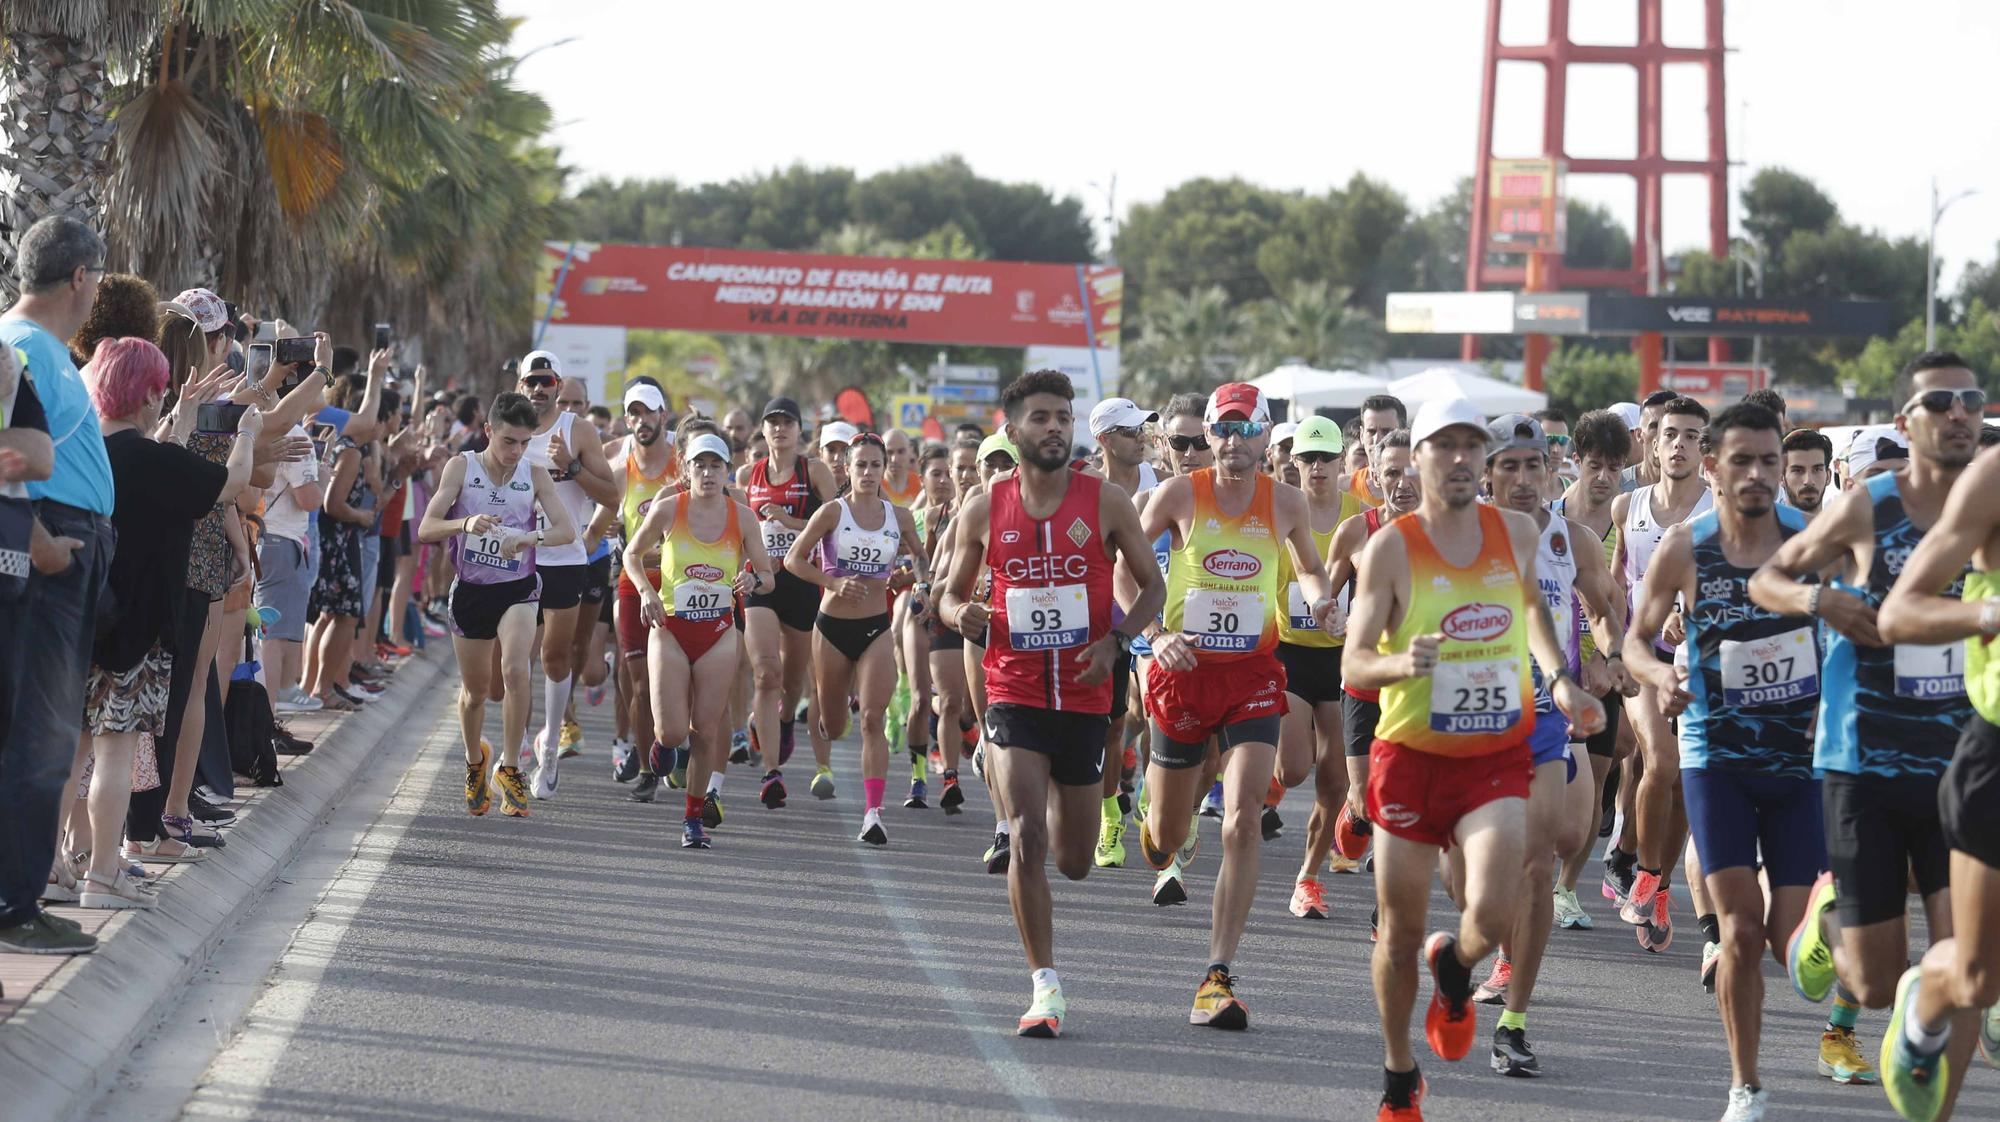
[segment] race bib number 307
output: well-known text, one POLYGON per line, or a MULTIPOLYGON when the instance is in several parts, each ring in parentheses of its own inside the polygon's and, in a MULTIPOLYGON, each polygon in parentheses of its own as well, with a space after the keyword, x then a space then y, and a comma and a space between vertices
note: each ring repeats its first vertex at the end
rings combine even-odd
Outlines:
POLYGON ((1819 694, 1817 647, 1810 629, 1798 628, 1761 639, 1739 641, 1723 640, 1719 646, 1724 691, 1723 704, 1732 707, 1769 706, 1819 694))

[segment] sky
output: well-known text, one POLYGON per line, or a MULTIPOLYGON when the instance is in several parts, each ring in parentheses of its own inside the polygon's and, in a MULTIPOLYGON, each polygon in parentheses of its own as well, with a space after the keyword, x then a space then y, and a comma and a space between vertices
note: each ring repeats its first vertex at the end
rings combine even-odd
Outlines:
MULTIPOLYGON (((1485 5, 1477 0, 1237 0, 1225 5, 1114 0, 1015 0, 1005 5, 857 0, 837 5, 771 0, 745 5, 663 0, 501 0, 503 12, 525 18, 516 36, 521 82, 550 99, 565 163, 588 177, 730 180, 799 162, 869 173, 959 153, 981 174, 1077 196, 1104 223, 1189 178, 1237 176, 1273 187, 1323 193, 1360 171, 1391 184, 1422 208, 1474 169, 1485 5)), ((1738 230, 1737 187, 1754 168, 1782 165, 1820 183, 1850 222, 1895 236, 1924 235, 1934 174, 1944 196, 1975 187, 1938 225, 1938 251, 1948 292, 1968 259, 1991 260, 2000 241, 2000 133, 1991 110, 1991 58, 2000 41, 2000 2, 1972 0, 1727 0, 1725 20, 1727 128, 1732 162, 1731 231, 1738 230)), ((1630 67, 1571 67, 1567 140, 1571 156, 1631 155, 1638 98, 1630 67)), ((1501 157, 1540 152, 1541 67, 1509 62, 1500 68, 1495 147, 1501 157)), ((1663 147, 1669 157, 1701 155, 1705 142, 1703 74, 1694 66, 1667 69, 1663 147)), ((1664 235, 1669 252, 1705 243, 1707 199, 1699 177, 1668 178, 1664 235)), ((1589 42, 1634 42, 1638 0, 1572 0, 1572 39, 1589 42)), ((1636 207, 1630 179, 1571 175, 1570 197, 1606 204, 1629 230, 1636 207)), ((1539 42, 1547 25, 1547 0, 1504 0, 1503 40, 1539 42)), ((1703 34, 1701 0, 1665 0, 1665 41, 1694 46, 1703 34)))

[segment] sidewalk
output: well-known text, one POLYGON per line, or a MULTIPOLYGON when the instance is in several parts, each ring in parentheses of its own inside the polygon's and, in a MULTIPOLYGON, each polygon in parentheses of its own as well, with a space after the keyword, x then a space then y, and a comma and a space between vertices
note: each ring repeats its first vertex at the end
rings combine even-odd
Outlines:
POLYGON ((150 910, 109 911, 57 905, 50 910, 76 920, 102 940, 96 953, 78 956, 0 955, 0 1087, 7 1089, 0 1117, 64 1122, 88 1107, 119 1070, 130 1051, 153 1032, 187 979, 207 962, 223 937, 261 898, 388 738, 392 737, 450 659, 449 646, 435 643, 400 664, 380 700, 355 713, 291 714, 284 719, 295 734, 316 744, 306 756, 278 757, 286 784, 266 789, 241 785, 229 806, 239 817, 223 833, 228 847, 201 863, 147 865, 159 875, 159 904, 150 910))

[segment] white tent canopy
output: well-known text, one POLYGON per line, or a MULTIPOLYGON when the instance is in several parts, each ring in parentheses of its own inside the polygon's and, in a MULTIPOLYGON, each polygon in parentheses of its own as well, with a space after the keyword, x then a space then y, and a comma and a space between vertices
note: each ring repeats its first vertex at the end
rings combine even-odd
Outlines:
POLYGON ((1490 417, 1511 413, 1530 413, 1547 407, 1546 394, 1469 371, 1444 367, 1434 368, 1390 383, 1386 392, 1397 396, 1413 414, 1424 402, 1435 398, 1455 396, 1466 398, 1490 417))
POLYGON ((1328 371, 1299 364, 1286 364, 1250 382, 1269 397, 1290 401, 1291 419, 1297 420, 1320 408, 1358 409, 1367 396, 1388 392, 1388 381, 1350 370, 1328 371))

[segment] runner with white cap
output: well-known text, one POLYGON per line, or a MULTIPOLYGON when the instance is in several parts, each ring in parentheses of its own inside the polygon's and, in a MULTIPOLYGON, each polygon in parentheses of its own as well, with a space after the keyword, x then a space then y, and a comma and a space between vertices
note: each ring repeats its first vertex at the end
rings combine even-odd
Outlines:
POLYGON ((845 494, 850 486, 848 451, 859 431, 854 425, 842 420, 832 420, 822 424, 817 435, 816 443, 821 459, 833 473, 837 487, 836 494, 845 494))
MULTIPOLYGON (((1136 512, 1142 496, 1159 485, 1159 477, 1148 458, 1148 426, 1156 423, 1160 416, 1126 398, 1108 398, 1093 406, 1088 421, 1091 434, 1103 451, 1104 477, 1132 497, 1136 512)), ((1093 860, 1100 867, 1121 867, 1124 862, 1125 803, 1121 801, 1121 777, 1135 661, 1133 650, 1121 648, 1114 671, 1110 727, 1107 734, 1098 844, 1093 860)), ((1138 587, 1122 569, 1114 572, 1113 626, 1120 626, 1138 587)))
POLYGON ((1301 425, 1291 422, 1278 423, 1272 428, 1270 446, 1267 452, 1267 471, 1275 478, 1292 486, 1300 486, 1300 472, 1292 457, 1293 443, 1301 425))
MULTIPOLYGON (((610 510, 629 552, 640 525, 657 496, 676 485, 678 464, 667 422, 665 397, 656 386, 635 382, 624 394, 623 409, 629 433, 604 447, 621 494, 610 510)), ((613 776, 619 782, 636 782, 630 797, 633 801, 652 802, 661 779, 654 766, 666 753, 655 737, 647 670, 648 631, 643 620, 638 587, 625 574, 625 565, 621 563, 616 583, 614 625, 618 648, 630 684, 625 700, 632 740, 613 743, 613 776)), ((656 571, 660 562, 656 553, 639 557, 647 572, 656 571)))

